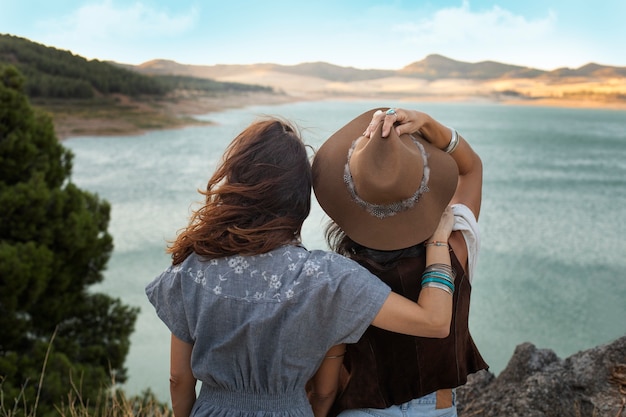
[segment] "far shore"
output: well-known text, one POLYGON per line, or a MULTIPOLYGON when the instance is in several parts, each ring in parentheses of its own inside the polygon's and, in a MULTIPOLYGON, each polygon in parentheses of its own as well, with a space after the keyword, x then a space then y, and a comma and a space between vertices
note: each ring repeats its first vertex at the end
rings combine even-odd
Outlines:
POLYGON ((330 92, 308 91, 293 91, 285 93, 252 93, 217 96, 180 96, 156 103, 149 103, 132 101, 126 98, 120 98, 123 108, 100 111, 95 115, 69 111, 58 112, 53 108, 46 108, 52 114, 57 135, 60 140, 83 136, 125 136, 138 135, 153 130, 181 128, 196 125, 211 124, 195 116, 217 113, 226 109, 241 108, 256 105, 274 105, 304 101, 321 101, 326 100, 341 101, 380 100, 382 104, 389 102, 447 102, 492 103, 507 105, 626 110, 626 100, 606 100, 604 96, 594 96, 577 98, 549 97, 533 97, 510 95, 478 94, 450 94, 450 87, 445 90, 436 94, 400 94, 390 91, 363 91, 359 93, 355 91, 330 92))

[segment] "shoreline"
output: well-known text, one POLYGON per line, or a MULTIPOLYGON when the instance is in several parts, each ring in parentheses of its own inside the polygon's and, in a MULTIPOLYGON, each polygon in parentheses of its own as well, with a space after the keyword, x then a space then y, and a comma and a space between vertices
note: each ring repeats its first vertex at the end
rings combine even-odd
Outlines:
POLYGON ((236 94, 224 96, 178 97, 149 103, 131 100, 127 98, 118 99, 121 103, 109 106, 94 113, 85 115, 80 106, 70 109, 57 109, 53 106, 37 106, 51 115, 57 137, 59 141, 71 138, 85 136, 134 136, 157 130, 178 129, 193 126, 209 125, 213 122, 200 120, 194 116, 217 113, 226 109, 239 108, 255 105, 267 105, 288 103, 302 100, 287 95, 260 93, 236 94))
POLYGON ((217 113, 226 109, 241 108, 257 105, 275 105, 307 101, 321 101, 336 100, 340 101, 379 100, 391 100, 403 102, 444 102, 489 103, 516 106, 538 106, 589 109, 600 109, 622 111, 626 110, 626 101, 606 101, 587 99, 545 98, 500 97, 477 95, 415 95, 411 94, 399 95, 391 93, 369 94, 328 94, 318 93, 298 95, 283 93, 248 93, 217 96, 180 96, 152 103, 145 103, 124 99, 120 100, 125 107, 124 117, 113 106, 108 114, 105 110, 95 118, 79 114, 58 112, 50 108, 44 108, 52 116, 58 140, 62 141, 71 138, 85 136, 134 136, 157 130, 179 129, 194 126, 209 125, 213 122, 199 120, 195 116, 217 113), (135 120, 130 121, 126 114, 136 112, 135 120), (126 110, 129 106, 134 108, 130 111, 126 110))

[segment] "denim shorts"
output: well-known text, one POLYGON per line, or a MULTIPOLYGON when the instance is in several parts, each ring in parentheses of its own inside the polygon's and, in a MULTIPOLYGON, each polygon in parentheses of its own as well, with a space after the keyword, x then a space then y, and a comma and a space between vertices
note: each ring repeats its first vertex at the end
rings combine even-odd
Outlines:
POLYGON ((394 405, 385 409, 375 409, 369 408, 346 410, 340 413, 338 417, 457 417, 456 400, 456 391, 452 389, 452 407, 440 409, 436 409, 436 392, 431 393, 424 396, 399 405, 394 405))

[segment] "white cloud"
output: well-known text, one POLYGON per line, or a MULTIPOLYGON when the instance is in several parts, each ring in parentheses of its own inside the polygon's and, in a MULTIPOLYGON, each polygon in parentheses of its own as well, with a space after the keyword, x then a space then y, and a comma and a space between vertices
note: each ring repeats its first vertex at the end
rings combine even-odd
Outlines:
POLYGON ((76 42, 81 44, 96 41, 105 41, 122 40, 130 42, 141 39, 172 37, 186 33, 194 27, 197 19, 197 11, 193 8, 187 12, 175 15, 171 14, 166 11, 153 9, 139 2, 119 6, 115 5, 109 0, 84 5, 65 17, 53 20, 47 20, 42 23, 42 27, 49 34, 48 38, 56 39, 57 43, 70 44, 76 42))
MULTIPOLYGON (((527 60, 535 54, 542 54, 541 47, 550 44, 550 39, 555 39, 557 16, 552 12, 547 12, 546 16, 535 19, 528 19, 496 6, 488 10, 474 12, 470 9, 469 2, 465 1, 460 7, 443 8, 426 18, 419 19, 415 22, 397 24, 393 29, 399 42, 403 43, 405 47, 416 48, 426 53, 439 53, 455 59, 473 62, 488 59, 520 64, 524 62, 531 63, 527 60)), ((537 58, 530 61, 536 62, 537 58)))

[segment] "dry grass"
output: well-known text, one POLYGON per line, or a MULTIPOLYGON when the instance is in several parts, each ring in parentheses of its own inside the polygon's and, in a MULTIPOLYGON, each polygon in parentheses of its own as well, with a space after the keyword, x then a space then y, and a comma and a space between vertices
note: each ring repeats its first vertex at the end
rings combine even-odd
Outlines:
MULTIPOLYGON (((77 385, 71 378, 70 389, 65 400, 53 405, 60 417, 173 417, 173 412, 167 404, 159 402, 151 391, 146 391, 140 396, 127 397, 123 391, 116 389, 116 384, 113 377, 110 387, 104 387, 100 392, 97 398, 93 399, 81 397, 80 384, 77 385)), ((40 397, 50 351, 56 334, 56 330, 50 340, 42 368, 38 385, 38 390, 35 400, 31 403, 25 398, 23 390, 18 397, 11 400, 6 398, 2 386, 3 382, 0 378, 0 417, 37 417, 40 397)))
POLYGON ((123 393, 113 392, 103 396, 97 400, 96 407, 89 407, 89 404, 85 402, 75 392, 68 394, 68 402, 55 407, 61 417, 169 417, 173 416, 172 411, 167 407, 159 402, 151 395, 140 397, 127 398, 123 393))
MULTIPOLYGON (((117 390, 114 386, 103 389, 97 398, 91 399, 83 398, 78 387, 73 382, 71 388, 67 395, 67 399, 53 405, 60 417, 173 417, 173 412, 168 405, 157 400, 155 396, 148 390, 140 396, 127 397, 123 391, 117 390)), ((29 403, 22 394, 18 398, 10 399, 5 398, 0 381, 0 417, 36 417, 38 413, 38 396, 34 403, 29 403)))

